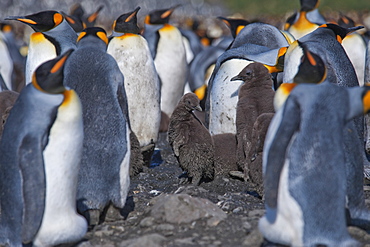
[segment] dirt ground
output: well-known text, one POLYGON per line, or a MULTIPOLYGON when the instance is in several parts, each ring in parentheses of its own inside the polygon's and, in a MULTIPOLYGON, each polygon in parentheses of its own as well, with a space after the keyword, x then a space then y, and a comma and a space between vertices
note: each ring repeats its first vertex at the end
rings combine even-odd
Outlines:
MULTIPOLYGON (((181 247, 194 246, 249 246, 253 247, 264 246, 280 246, 266 242, 258 230, 258 220, 264 213, 264 206, 263 201, 257 193, 248 190, 248 184, 243 181, 226 176, 216 178, 213 182, 203 183, 198 186, 188 185, 180 185, 178 177, 182 172, 166 140, 166 134, 161 133, 157 147, 160 154, 154 159, 154 163, 160 164, 145 168, 143 172, 131 179, 131 186, 125 208, 119 212, 110 208, 102 219, 102 223, 89 230, 83 241, 74 246, 80 247, 99 246, 127 246, 131 247, 138 246, 152 247, 161 246, 177 246, 181 247), (174 205, 172 209, 163 205, 174 205), (182 204, 187 201, 188 205, 182 204)), ((362 242, 366 247, 370 247, 370 235, 360 229, 353 227, 348 227, 349 231, 352 236, 362 242)), ((365 186, 366 203, 370 208, 370 192, 365 186)))

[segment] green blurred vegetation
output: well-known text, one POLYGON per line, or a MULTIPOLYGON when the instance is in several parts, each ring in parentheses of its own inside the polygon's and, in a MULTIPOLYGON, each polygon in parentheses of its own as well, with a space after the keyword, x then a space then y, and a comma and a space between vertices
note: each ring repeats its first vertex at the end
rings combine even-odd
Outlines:
MULTIPOLYGON (((257 17, 262 15, 273 16, 281 16, 294 11, 299 10, 300 6, 300 0, 223 0, 223 4, 230 9, 233 13, 239 13, 246 16, 257 17)), ((319 5, 319 9, 322 13, 334 11, 340 11, 344 12, 353 11, 370 11, 370 0, 321 0, 319 5)))

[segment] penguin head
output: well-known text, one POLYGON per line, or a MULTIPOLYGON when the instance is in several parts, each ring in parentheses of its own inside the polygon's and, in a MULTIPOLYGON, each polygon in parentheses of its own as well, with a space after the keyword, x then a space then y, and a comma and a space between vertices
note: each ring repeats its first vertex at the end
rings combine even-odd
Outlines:
POLYGON ((180 6, 181 5, 175 5, 174 7, 166 9, 154 10, 152 11, 146 16, 145 21, 146 24, 165 24, 169 23, 169 19, 171 15, 176 8, 180 6))
POLYGON ((50 30, 54 28, 60 24, 64 19, 63 15, 60 13, 56 11, 43 11, 34 14, 23 16, 14 16, 6 17, 5 20, 16 20, 24 23, 28 25, 36 32, 45 32, 50 30))
POLYGON ((352 32, 356 31, 360 29, 364 28, 364 26, 360 26, 345 28, 333 23, 327 23, 320 26, 318 27, 323 28, 327 28, 333 31, 335 35, 338 42, 342 43, 342 41, 346 36, 352 32))
POLYGON ((36 70, 33 75, 32 80, 32 85, 37 89, 43 92, 51 94, 61 94, 66 90, 63 84, 64 74, 63 72, 65 63, 70 54, 74 51, 71 49, 54 59, 48 61, 40 65, 36 70))
POLYGON ((186 111, 191 112, 195 110, 200 111, 202 111, 202 109, 200 106, 200 101, 196 94, 192 93, 187 93, 181 98, 180 103, 183 104, 186 110, 186 111))
POLYGON ((246 20, 242 19, 236 19, 221 17, 216 17, 225 23, 229 28, 233 37, 234 39, 240 31, 247 25, 251 23, 246 20))
POLYGON ((263 64, 256 62, 248 64, 245 68, 243 68, 242 70, 239 74, 231 78, 230 81, 242 80, 244 82, 250 82, 256 79, 259 80, 265 78, 271 79, 271 76, 268 70, 263 64))
POLYGON ((63 15, 65 19, 68 23, 73 29, 76 33, 77 33, 81 32, 85 27, 86 29, 86 24, 82 22, 83 21, 79 18, 75 16, 69 15, 63 12, 61 12, 63 15))
POLYGON ((70 12, 69 12, 71 16, 74 16, 80 18, 82 21, 82 19, 85 14, 85 12, 80 3, 76 3, 70 8, 70 12))
POLYGON ((302 11, 307 12, 311 11, 315 9, 319 6, 319 0, 300 0, 301 10, 302 11))
POLYGON ((88 27, 81 32, 77 39, 77 43, 81 43, 82 40, 86 40, 89 39, 88 43, 92 38, 95 40, 100 40, 100 41, 105 43, 105 46, 109 45, 108 44, 108 38, 104 29, 99 27, 88 27))
POLYGON ((137 24, 137 14, 140 9, 140 7, 137 7, 135 10, 127 13, 123 14, 116 19, 113 24, 113 29, 115 32, 124 33, 131 33, 138 34, 140 33, 140 29, 137 24))
POLYGON ((342 14, 341 15, 338 21, 338 25, 345 28, 350 28, 355 26, 355 24, 354 20, 349 17, 342 14))
POLYGON ((86 26, 88 27, 92 27, 94 26, 98 16, 100 12, 103 8, 105 6, 101 5, 100 5, 96 11, 88 16, 87 17, 85 21, 86 26))
POLYGON ((326 67, 321 57, 314 53, 309 51, 309 50, 306 44, 301 42, 298 40, 298 44, 302 49, 303 53, 298 70, 293 80, 296 83, 312 83, 317 84, 323 82, 326 78, 327 72, 326 67))

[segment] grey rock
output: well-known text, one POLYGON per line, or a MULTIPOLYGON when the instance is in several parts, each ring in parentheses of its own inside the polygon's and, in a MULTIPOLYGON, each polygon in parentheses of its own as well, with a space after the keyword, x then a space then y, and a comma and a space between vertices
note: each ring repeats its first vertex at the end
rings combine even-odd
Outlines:
POLYGON ((154 217, 150 217, 152 216, 148 217, 147 217, 141 220, 140 222, 140 226, 143 227, 150 227, 154 225, 154 221, 155 221, 154 217))
POLYGON ((202 219, 207 219, 207 226, 216 226, 219 222, 223 220, 227 217, 226 213, 222 211, 219 207, 207 199, 194 197, 186 194, 176 194, 172 195, 168 194, 164 194, 152 199, 153 206, 150 213, 154 218, 162 220, 169 223, 179 224, 184 223, 190 223, 197 220, 202 219))
POLYGON ((126 247, 143 247, 141 246, 150 247, 160 247, 164 246, 162 244, 166 239, 165 237, 159 234, 155 233, 151 234, 149 234, 142 236, 138 238, 122 241, 119 245, 119 246, 126 247))

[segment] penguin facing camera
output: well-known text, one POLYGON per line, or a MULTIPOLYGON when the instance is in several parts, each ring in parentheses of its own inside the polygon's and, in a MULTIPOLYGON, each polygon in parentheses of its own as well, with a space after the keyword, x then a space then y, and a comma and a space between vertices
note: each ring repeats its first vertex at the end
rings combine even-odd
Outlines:
POLYGON ((87 230, 87 222, 81 215, 77 214, 76 205, 77 177, 82 154, 83 134, 82 110, 79 98, 75 91, 65 88, 63 84, 63 72, 66 60, 71 55, 72 49, 60 56, 41 65, 35 71, 32 82, 23 89, 11 110, 5 124, 0 144, 0 201, 1 205, 0 226, 0 243, 11 246, 20 246, 31 243, 35 246, 54 246, 60 244, 77 242, 82 239, 87 230))

